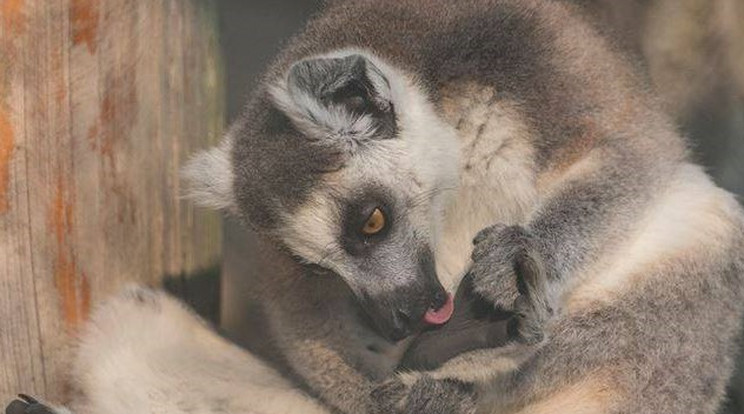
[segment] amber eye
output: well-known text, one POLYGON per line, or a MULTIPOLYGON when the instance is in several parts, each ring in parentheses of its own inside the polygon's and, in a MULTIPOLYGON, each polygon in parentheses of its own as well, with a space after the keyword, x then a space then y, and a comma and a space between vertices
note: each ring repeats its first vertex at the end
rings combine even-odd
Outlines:
POLYGON ((377 234, 385 228, 386 222, 385 215, 379 208, 375 208, 367 220, 362 228, 362 233, 369 236, 377 234))

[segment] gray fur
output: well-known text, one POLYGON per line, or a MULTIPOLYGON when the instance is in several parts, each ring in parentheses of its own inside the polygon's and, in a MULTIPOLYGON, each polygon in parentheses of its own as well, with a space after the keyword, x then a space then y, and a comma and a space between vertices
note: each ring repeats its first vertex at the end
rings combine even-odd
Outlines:
POLYGON ((503 310, 515 312, 514 322, 516 334, 520 340, 527 342, 538 342, 542 340, 542 326, 553 312, 555 298, 551 298, 548 291, 549 273, 545 268, 542 257, 537 250, 533 236, 519 226, 494 225, 479 232, 474 239, 474 247, 472 255, 473 264, 469 273, 472 277, 473 289, 476 293, 490 301, 492 305, 503 310))
POLYGON ((395 133, 395 117, 391 105, 390 86, 387 79, 374 64, 360 55, 350 55, 342 57, 328 57, 308 59, 295 63, 289 70, 286 81, 286 93, 279 87, 273 94, 277 102, 303 132, 315 139, 360 140, 372 138, 391 138, 395 133))
MULTIPOLYGON (((294 274, 266 275, 259 283, 271 328, 283 360, 297 381, 328 405, 343 413, 375 413, 388 408, 405 412, 472 412, 472 400, 481 412, 542 413, 552 404, 571 412, 714 413, 730 373, 744 299, 742 209, 689 162, 686 146, 626 58, 615 51, 570 2, 501 0, 433 1, 357 1, 330 5, 276 59, 231 137, 236 213, 278 245, 298 257, 294 274), (385 340, 401 304, 411 304, 419 317, 440 287, 419 257, 433 250, 436 263, 459 264, 462 269, 442 268, 452 280, 463 275, 471 252, 448 245, 492 224, 476 241, 471 274, 474 290, 495 307, 515 312, 514 331, 522 342, 464 353, 434 371, 389 379, 409 343, 385 340), (370 193, 370 183, 386 195, 396 226, 378 249, 356 248, 343 237, 347 206, 370 193), (324 88, 362 77, 387 80, 389 92, 374 80, 373 106, 378 112, 339 118, 333 107, 349 112, 346 102, 324 102, 324 88), (456 128, 461 150, 434 160, 422 155, 421 133, 432 134, 456 128), (376 119, 391 107, 395 127, 356 129, 359 119, 371 115, 376 119), (396 103, 419 96, 433 108, 433 114, 396 103), (459 165, 457 188, 447 188, 451 175, 436 173, 450 164, 459 165), (426 117, 426 123, 447 122, 417 134, 414 121, 426 117), (306 275, 310 265, 328 269, 321 277, 306 275), (317 109, 330 112, 328 119, 317 116, 317 109), (336 128, 341 118, 350 128, 336 128), (384 140, 369 137, 383 131, 384 140)), ((448 149, 450 135, 442 134, 430 143, 448 149)), ((410 323, 405 335, 419 328, 410 323)))
POLYGON ((476 397, 472 386, 455 380, 436 380, 423 375, 408 391, 400 382, 394 381, 387 382, 375 389, 372 398, 383 403, 379 410, 379 414, 395 412, 439 414, 448 414, 452 413, 475 414, 476 410, 475 401, 476 397))

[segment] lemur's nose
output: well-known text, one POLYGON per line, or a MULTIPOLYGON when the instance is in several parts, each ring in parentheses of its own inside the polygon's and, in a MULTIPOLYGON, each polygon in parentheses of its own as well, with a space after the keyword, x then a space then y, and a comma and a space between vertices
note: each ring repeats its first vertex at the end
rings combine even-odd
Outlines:
POLYGON ((443 306, 444 306, 446 302, 448 297, 448 293, 446 291, 442 290, 437 290, 432 300, 432 302, 430 308, 433 309, 439 309, 443 306))

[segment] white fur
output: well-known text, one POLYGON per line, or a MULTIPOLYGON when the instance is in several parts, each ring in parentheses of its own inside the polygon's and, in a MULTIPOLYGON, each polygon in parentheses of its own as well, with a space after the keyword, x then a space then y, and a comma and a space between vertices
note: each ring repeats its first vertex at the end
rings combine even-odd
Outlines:
POLYGON ((527 142, 528 129, 516 110, 506 102, 495 99, 495 90, 471 83, 455 84, 443 92, 444 118, 436 111, 413 77, 403 73, 370 54, 357 49, 343 52, 360 54, 373 61, 390 82, 390 97, 397 111, 400 139, 374 142, 354 156, 343 170, 326 176, 326 193, 319 191, 295 214, 287 219, 289 225, 284 234, 285 243, 296 253, 312 262, 320 261, 342 275, 355 269, 344 264, 342 248, 338 245, 340 216, 329 192, 344 194, 365 183, 376 182, 401 193, 403 197, 416 198, 416 194, 435 193, 431 200, 411 208, 407 214, 418 230, 427 229, 429 241, 435 250, 438 275, 445 288, 454 291, 470 263, 471 242, 476 233, 487 226, 498 223, 520 223, 529 214, 537 196, 536 181, 532 150, 527 142))
POLYGON ((293 214, 286 217, 287 226, 281 231, 281 238, 290 250, 307 262, 323 265, 341 274, 344 270, 335 265, 340 257, 337 253, 341 248, 338 241, 339 240, 341 217, 337 207, 330 198, 316 192, 310 196, 306 202, 293 214))
POLYGON ((78 414, 269 414, 296 413, 319 414, 328 412, 295 388, 275 371, 252 355, 236 347, 217 335, 204 323, 177 301, 160 292, 138 288, 133 288, 98 307, 82 336, 73 374, 83 400, 73 401, 73 407, 78 414))
POLYGON ((230 211, 236 208, 233 185, 234 181, 231 158, 232 142, 231 134, 227 134, 219 145, 210 149, 200 152, 193 156, 181 171, 181 177, 187 183, 185 197, 204 207, 230 211))
POLYGON ((293 252, 311 262, 320 262, 343 276, 356 271, 345 257, 339 242, 341 217, 333 197, 337 194, 348 194, 357 189, 373 182, 395 193, 399 199, 410 201, 406 214, 418 231, 432 246, 436 246, 443 233, 442 223, 446 208, 458 185, 460 162, 460 144, 455 130, 441 118, 415 79, 411 76, 402 72, 366 51, 355 49, 334 52, 327 57, 340 57, 352 54, 360 54, 373 63, 386 78, 390 86, 386 93, 396 109, 397 122, 399 133, 395 139, 370 140, 353 153, 344 169, 325 175, 323 183, 304 205, 291 215, 285 218, 288 224, 281 234, 284 241, 293 252))
MULTIPOLYGON (((368 115, 351 113, 341 106, 326 106, 303 90, 289 86, 286 76, 270 87, 270 92, 277 107, 285 113, 299 130, 312 137, 323 139, 338 139, 342 137, 354 140, 363 140, 372 137, 376 131, 373 119, 368 115)), ((327 58, 341 58, 357 54, 362 55, 374 65, 380 68, 384 63, 369 53, 356 49, 345 49, 322 55, 309 57, 308 59, 327 58)), ((393 92, 390 86, 374 68, 367 66, 367 75, 374 85, 378 93, 384 98, 392 101, 393 92)), ((387 75, 384 70, 382 76, 387 75)))
POLYGON ((276 85, 270 89, 272 95, 278 108, 284 112, 298 129, 309 136, 327 139, 337 139, 341 136, 357 139, 365 139, 370 137, 375 133, 374 122, 369 115, 354 114, 339 106, 326 107, 312 96, 302 91, 292 90, 276 85))
POLYGON ((452 85, 443 92, 443 106, 447 120, 457 127, 461 149, 458 165, 460 172, 459 184, 446 211, 443 234, 436 255, 438 274, 445 287, 454 291, 470 264, 473 237, 483 228, 497 223, 516 224, 523 221, 535 203, 536 192, 532 150, 527 142, 528 129, 516 111, 505 102, 495 99, 495 90, 471 83, 452 85))

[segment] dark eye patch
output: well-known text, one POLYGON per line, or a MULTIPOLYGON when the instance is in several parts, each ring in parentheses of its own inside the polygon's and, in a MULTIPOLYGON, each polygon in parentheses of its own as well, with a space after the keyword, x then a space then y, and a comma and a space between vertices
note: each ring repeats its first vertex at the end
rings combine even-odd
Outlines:
POLYGON ((386 238, 389 234, 394 225, 392 210, 392 197, 387 196, 383 191, 377 190, 363 193, 359 196, 345 203, 342 226, 341 245, 350 255, 362 255, 366 251, 386 238), (385 225, 378 233, 370 235, 364 234, 362 230, 375 209, 380 209, 385 218, 385 225))

